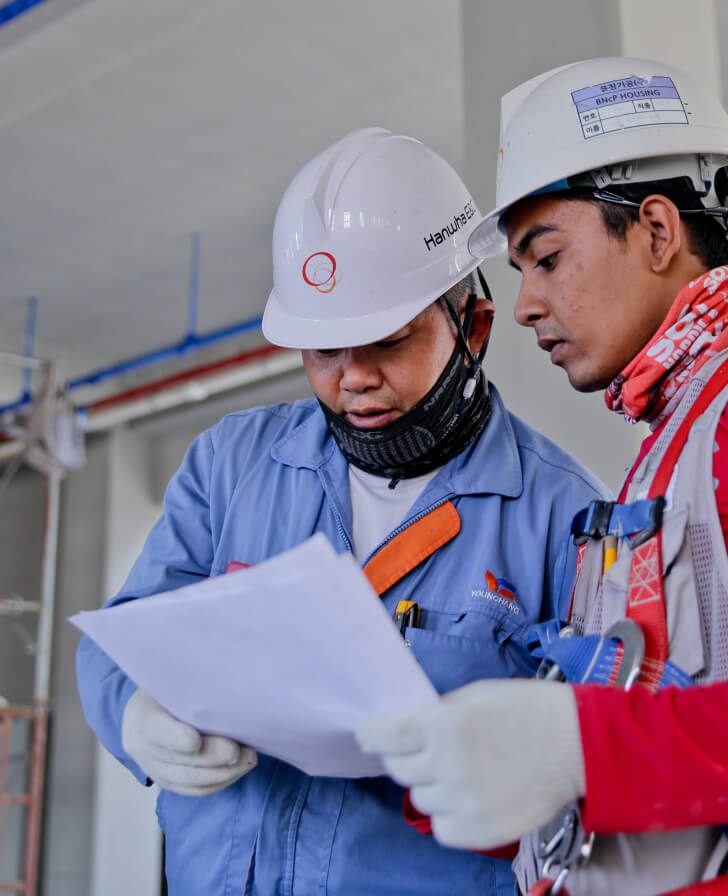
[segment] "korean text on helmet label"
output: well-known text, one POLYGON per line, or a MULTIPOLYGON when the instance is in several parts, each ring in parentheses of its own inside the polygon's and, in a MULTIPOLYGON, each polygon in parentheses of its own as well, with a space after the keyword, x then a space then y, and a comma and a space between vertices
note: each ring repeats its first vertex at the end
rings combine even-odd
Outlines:
POLYGON ((665 76, 654 76, 649 80, 638 77, 624 78, 579 89, 571 93, 579 118, 584 138, 588 139, 610 132, 632 127, 671 124, 689 124, 686 112, 673 80, 665 76))

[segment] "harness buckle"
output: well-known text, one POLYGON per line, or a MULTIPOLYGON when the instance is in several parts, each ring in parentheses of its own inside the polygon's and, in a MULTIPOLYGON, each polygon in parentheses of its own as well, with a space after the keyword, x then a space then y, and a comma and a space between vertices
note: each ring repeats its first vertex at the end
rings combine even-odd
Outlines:
POLYGON ((538 857, 543 860, 541 884, 545 885, 538 892, 552 896, 563 891, 566 879, 571 870, 580 868, 587 864, 591 856, 594 840, 594 832, 586 834, 582 828, 579 808, 575 805, 566 810, 560 825, 549 839, 542 840, 538 849, 538 857), (549 880, 548 875, 553 871, 557 872, 555 878, 549 880), (548 889, 544 888, 548 883, 548 889))
POLYGON ((632 550, 644 543, 656 534, 661 529, 666 501, 665 496, 658 496, 648 502, 649 523, 637 533, 635 533, 628 541, 629 546, 632 550))
POLYGON ((627 504, 598 500, 592 501, 587 507, 576 514, 572 520, 571 532, 575 545, 581 545, 591 539, 600 540, 610 536, 618 538, 628 537, 628 542, 631 548, 637 547, 653 536, 661 528, 666 501, 664 497, 659 496, 653 499, 643 499, 627 504))
POLYGON ((576 514, 573 520, 571 530, 575 545, 580 545, 591 539, 600 539, 609 534, 609 527, 613 509, 616 502, 601 500, 594 500, 583 510, 576 514))

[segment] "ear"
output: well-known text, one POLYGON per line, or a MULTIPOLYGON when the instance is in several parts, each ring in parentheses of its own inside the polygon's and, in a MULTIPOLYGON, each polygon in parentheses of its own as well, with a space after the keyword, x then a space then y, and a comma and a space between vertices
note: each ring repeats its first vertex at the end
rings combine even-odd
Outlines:
POLYGON ((654 273, 666 273, 683 246, 683 236, 680 215, 676 205, 668 198, 659 194, 653 194, 643 199, 639 211, 639 221, 647 233, 648 241, 649 264, 654 273))
POLYGON ((478 298, 476 302, 471 330, 468 341, 471 352, 476 356, 490 332, 492 326, 495 309, 493 302, 485 298, 478 298))

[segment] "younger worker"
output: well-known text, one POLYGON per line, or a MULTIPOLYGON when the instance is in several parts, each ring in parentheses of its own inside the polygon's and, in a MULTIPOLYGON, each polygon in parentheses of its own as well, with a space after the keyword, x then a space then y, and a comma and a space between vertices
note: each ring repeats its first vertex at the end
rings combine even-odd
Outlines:
POLYGON ((547 834, 525 838, 515 865, 522 892, 547 893, 551 884, 538 877, 558 878, 571 894, 646 896, 679 889, 680 894, 728 893, 728 876, 715 879, 725 868, 726 839, 719 826, 728 822, 728 683, 728 658, 728 272, 728 117, 714 96, 683 73, 661 63, 617 58, 589 60, 549 72, 504 97, 497 203, 470 243, 494 251, 507 235, 509 261, 522 275, 515 312, 518 323, 533 328, 540 346, 580 392, 606 389, 606 405, 631 421, 647 421, 652 430, 630 472, 617 506, 601 502, 575 522, 575 535, 583 544, 578 585, 561 605, 578 637, 554 639, 543 648, 552 662, 549 678, 564 671, 569 681, 613 684, 641 669, 637 685, 631 690, 540 681, 473 684, 445 697, 432 709, 399 719, 373 722, 359 736, 370 749, 381 751, 395 780, 412 787, 411 802, 431 817, 435 836, 451 845, 483 849, 522 836, 557 817, 547 834), (568 825, 577 817, 560 810, 581 796, 583 830, 568 825), (589 841, 583 831, 596 832, 589 861, 589 841))
MULTIPOLYGON (((508 413, 480 369, 491 324, 493 305, 482 293, 468 241, 480 217, 464 184, 448 164, 419 141, 375 128, 353 133, 311 160, 291 182, 278 209, 273 238, 274 286, 264 313, 263 332, 275 344, 303 349, 305 369, 316 399, 234 413, 195 440, 166 493, 164 511, 115 603, 147 596, 222 573, 234 563, 257 564, 323 531, 339 552, 354 552, 391 614, 400 609, 402 631, 433 683, 443 692, 480 678, 532 675, 534 668, 518 634, 530 623, 552 614, 569 524, 575 510, 600 494, 600 485, 567 455, 508 413)), ((158 813, 165 835, 170 896, 211 894, 369 896, 442 896, 443 892, 501 896, 513 893, 513 875, 508 862, 447 848, 405 826, 401 817, 402 790, 386 777, 356 780, 310 777, 283 762, 184 726, 142 692, 91 641, 81 641, 77 677, 87 717, 104 744, 143 783, 161 783, 158 813)))

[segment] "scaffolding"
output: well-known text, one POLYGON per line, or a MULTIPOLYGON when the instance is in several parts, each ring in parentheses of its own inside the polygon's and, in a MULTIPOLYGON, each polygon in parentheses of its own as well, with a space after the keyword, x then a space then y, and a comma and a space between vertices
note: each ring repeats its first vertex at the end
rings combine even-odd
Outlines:
POLYGON ((48 412, 54 405, 56 394, 52 367, 49 363, 28 357, 0 353, 0 361, 40 372, 43 383, 39 399, 27 417, 19 421, 14 418, 0 421, 0 431, 11 436, 0 448, 0 460, 6 464, 0 479, 0 491, 5 489, 22 464, 26 463, 42 473, 46 480, 46 500, 40 594, 38 601, 29 600, 17 595, 0 598, 0 622, 28 615, 36 618, 35 635, 25 647, 34 657, 32 699, 27 705, 11 705, 4 701, 0 702, 0 892, 36 896, 39 884, 39 865, 50 702, 50 672, 61 483, 66 471, 49 450, 48 428, 51 418, 48 412), (23 819, 16 834, 22 854, 17 864, 21 873, 10 880, 2 879, 2 862, 7 850, 8 814, 17 807, 23 819), (11 785, 11 762, 22 762, 24 784, 19 788, 11 785), (13 747, 20 740, 20 750, 13 754, 13 747))
POLYGON ((41 825, 46 756, 48 712, 47 708, 37 704, 33 706, 22 706, 0 709, 0 846, 5 842, 5 816, 8 808, 19 805, 25 812, 23 860, 23 878, 13 881, 0 881, 0 893, 10 893, 34 896, 37 892, 41 825), (18 720, 28 720, 31 727, 30 749, 28 759, 28 785, 25 792, 12 792, 9 787, 9 773, 13 732, 18 720))

